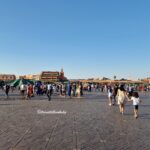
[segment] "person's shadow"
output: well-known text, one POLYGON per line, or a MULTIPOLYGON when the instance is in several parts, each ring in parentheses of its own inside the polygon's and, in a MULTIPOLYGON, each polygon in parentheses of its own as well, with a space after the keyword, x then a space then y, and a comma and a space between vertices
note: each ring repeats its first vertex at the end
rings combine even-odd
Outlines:
POLYGON ((150 119, 150 113, 148 114, 140 114, 140 118, 143 119, 150 119))
POLYGON ((150 105, 140 105, 140 107, 150 107, 150 105))

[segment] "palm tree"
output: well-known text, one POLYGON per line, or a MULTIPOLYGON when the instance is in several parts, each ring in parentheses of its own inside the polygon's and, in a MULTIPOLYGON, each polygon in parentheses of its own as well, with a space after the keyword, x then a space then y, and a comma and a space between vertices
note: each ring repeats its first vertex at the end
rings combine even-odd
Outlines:
POLYGON ((118 77, 114 76, 114 80, 116 80, 116 78, 118 77))

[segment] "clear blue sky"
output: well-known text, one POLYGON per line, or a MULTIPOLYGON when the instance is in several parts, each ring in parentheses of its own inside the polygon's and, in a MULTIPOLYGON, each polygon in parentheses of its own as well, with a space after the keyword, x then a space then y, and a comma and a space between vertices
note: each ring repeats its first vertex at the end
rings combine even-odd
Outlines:
POLYGON ((0 0, 0 73, 28 74, 39 73, 43 70, 60 70, 63 66, 66 76, 70 78, 108 77, 113 78, 114 74, 119 78, 124 77, 141 78, 150 76, 150 0, 0 0))

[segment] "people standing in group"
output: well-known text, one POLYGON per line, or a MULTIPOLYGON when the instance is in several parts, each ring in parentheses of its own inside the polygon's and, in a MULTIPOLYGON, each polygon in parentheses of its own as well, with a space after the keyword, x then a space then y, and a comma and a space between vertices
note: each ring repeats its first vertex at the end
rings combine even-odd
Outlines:
POLYGON ((49 82, 47 85, 47 96, 49 101, 51 101, 51 96, 53 92, 53 88, 51 84, 49 82))
POLYGON ((133 101, 134 111, 134 117, 137 119, 139 115, 138 112, 139 108, 139 104, 141 101, 139 97, 139 96, 138 92, 133 92, 130 100, 129 98, 128 101, 133 101))
POLYGON ((126 100, 125 102, 126 98, 128 99, 127 93, 126 92, 124 88, 124 85, 121 85, 119 89, 118 88, 117 97, 119 108, 120 113, 123 115, 125 110, 125 104, 126 100))

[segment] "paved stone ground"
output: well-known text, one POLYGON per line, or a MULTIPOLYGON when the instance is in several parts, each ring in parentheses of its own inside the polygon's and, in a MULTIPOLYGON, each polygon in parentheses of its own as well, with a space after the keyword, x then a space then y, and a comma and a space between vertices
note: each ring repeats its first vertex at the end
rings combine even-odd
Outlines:
POLYGON ((109 107, 107 103, 107 98, 105 94, 99 93, 94 93, 86 94, 84 98, 80 99, 69 99, 61 98, 57 96, 53 96, 52 101, 48 102, 46 97, 36 97, 29 101, 21 100, 17 94, 12 94, 10 100, 5 100, 3 95, 1 92, 0 97, 0 150, 150 150, 150 93, 141 93, 140 95, 143 102, 140 107, 140 118, 136 120, 133 117, 133 110, 132 103, 128 102, 126 105, 126 112, 124 116, 120 115, 118 111, 118 107, 116 106, 109 107), (67 115, 59 114, 37 114, 38 109, 45 111, 55 110, 56 111, 63 110, 67 112, 67 115))

